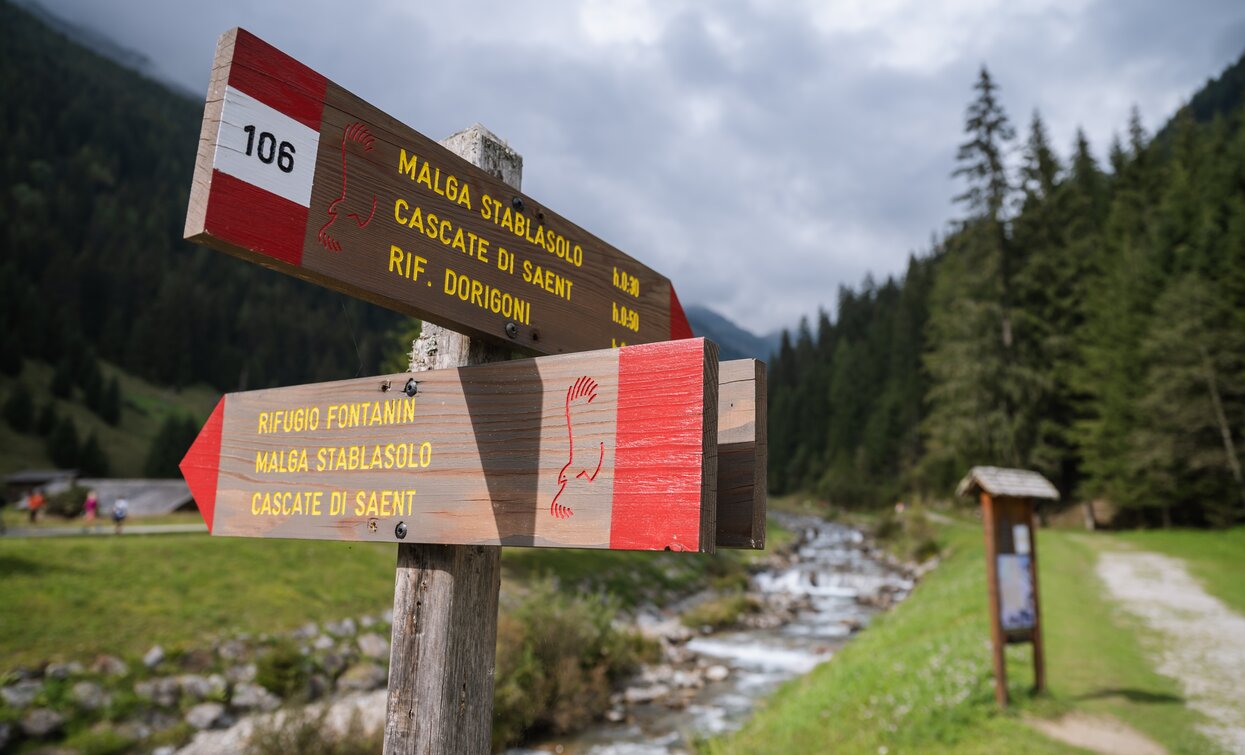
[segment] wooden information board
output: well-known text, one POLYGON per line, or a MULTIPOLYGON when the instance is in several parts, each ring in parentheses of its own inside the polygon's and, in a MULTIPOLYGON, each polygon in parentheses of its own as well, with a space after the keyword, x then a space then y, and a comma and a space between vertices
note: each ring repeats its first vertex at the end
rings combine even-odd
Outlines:
POLYGON ((188 239, 469 335, 508 342, 529 353, 554 354, 691 337, 691 331, 669 280, 534 200, 367 103, 244 30, 234 29, 220 38, 207 100, 185 231, 188 239))
POLYGON ((223 397, 182 463, 182 471, 213 535, 368 541, 510 545, 713 552, 715 540, 718 366, 715 346, 702 338, 558 356, 231 394, 223 397))

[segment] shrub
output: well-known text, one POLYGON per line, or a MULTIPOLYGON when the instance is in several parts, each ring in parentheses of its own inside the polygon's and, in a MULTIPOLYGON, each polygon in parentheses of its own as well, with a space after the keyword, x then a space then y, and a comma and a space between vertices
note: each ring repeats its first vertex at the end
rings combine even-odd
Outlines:
POLYGON ((366 731, 358 714, 353 715, 345 731, 336 731, 326 719, 315 717, 304 711, 298 714, 292 714, 257 725, 247 743, 246 752, 250 755, 286 755, 290 753, 301 753, 317 755, 374 755, 382 750, 384 728, 366 731))
POLYGON ((73 518, 82 514, 83 506, 88 490, 74 484, 66 490, 48 497, 45 508, 46 514, 67 518, 73 518))
POLYGON ((310 671, 309 662, 290 639, 280 639, 257 659, 256 682, 284 700, 295 697, 305 692, 310 671))
POLYGON ((21 433, 27 433, 33 428, 35 421, 35 411, 33 399, 29 389, 24 382, 18 382, 11 391, 3 406, 3 416, 13 429, 21 433))
POLYGON ((760 610, 760 604, 755 600, 742 592, 713 598, 691 608, 681 616, 681 622, 689 628, 698 629, 704 627, 719 629, 735 626, 744 615, 755 613, 760 610))
POLYGON ((499 616, 494 704, 493 745, 498 749, 517 743, 537 732, 563 733, 583 726, 607 710, 612 683, 633 670, 656 650, 656 646, 640 637, 613 627, 616 607, 612 600, 565 595, 547 577, 534 581, 528 594, 499 616))

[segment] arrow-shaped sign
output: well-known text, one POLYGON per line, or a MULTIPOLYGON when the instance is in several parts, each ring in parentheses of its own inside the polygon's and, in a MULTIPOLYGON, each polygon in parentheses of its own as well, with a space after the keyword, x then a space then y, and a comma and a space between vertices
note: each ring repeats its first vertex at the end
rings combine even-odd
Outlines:
POLYGON ((500 339, 530 353, 551 354, 691 337, 692 332, 669 280, 548 208, 391 117, 244 30, 234 29, 220 38, 207 99, 185 230, 188 239, 478 338, 500 339))
POLYGON ((715 346, 701 338, 467 367, 230 394, 223 396, 180 466, 213 535, 370 541, 516 545, 623 549, 713 551, 715 540, 718 366, 715 346))

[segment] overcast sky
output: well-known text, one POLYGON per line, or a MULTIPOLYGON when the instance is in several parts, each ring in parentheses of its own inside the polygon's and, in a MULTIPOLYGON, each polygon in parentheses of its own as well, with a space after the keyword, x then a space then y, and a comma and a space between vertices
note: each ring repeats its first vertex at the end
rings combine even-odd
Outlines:
POLYGON ((930 238, 959 213, 949 199, 959 189, 950 177, 972 86, 983 62, 1001 86, 1001 100, 1023 137, 1034 108, 1039 109, 1062 156, 1081 125, 1101 157, 1135 104, 1150 131, 1245 50, 1245 4, 1237 0, 836 0, 781 1, 586 0, 579 2, 446 2, 403 0, 300 1, 38 0, 52 11, 147 56, 165 76, 195 92, 205 92, 217 36, 241 25, 429 137, 440 138, 479 121, 524 155, 523 191, 672 279, 684 304, 705 304, 757 333, 795 324, 801 316, 833 309, 838 286, 903 273, 909 252, 927 252, 930 238))

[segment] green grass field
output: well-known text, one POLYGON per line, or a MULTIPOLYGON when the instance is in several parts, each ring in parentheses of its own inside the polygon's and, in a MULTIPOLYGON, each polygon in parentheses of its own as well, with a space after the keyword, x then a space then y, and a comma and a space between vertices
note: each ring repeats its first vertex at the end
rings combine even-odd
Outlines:
POLYGON ((1047 656, 1048 694, 1033 697, 1030 647, 1013 645, 1008 649, 1011 710, 1002 713, 995 708, 989 648, 983 550, 979 524, 953 524, 941 533, 950 555, 903 604, 877 622, 827 664, 782 688, 739 734, 703 745, 711 753, 932 752, 980 753, 1071 752, 1077 751, 1043 737, 1024 724, 1023 715, 1053 717, 1073 709, 1114 716, 1176 752, 1214 752, 1212 745, 1193 729, 1200 718, 1186 707, 1173 682, 1152 672, 1141 652, 1146 636, 1105 601, 1092 569, 1097 538, 1044 530, 1038 538, 1039 575, 1047 656))
MULTIPOLYGON (((392 605, 396 549, 391 545, 264 539, 222 538, 190 535, 96 536, 33 539, 0 537, 0 663, 0 673, 16 667, 57 660, 89 660, 99 653, 139 656, 156 642, 168 647, 191 647, 211 637, 238 633, 274 633, 293 629, 309 621, 321 622, 381 612, 392 605)), ((609 592, 625 607, 738 578, 759 552, 725 551, 718 557, 695 554, 651 553, 509 548, 503 554, 504 590, 521 590, 529 578, 549 574, 567 591, 609 592)), ((772 521, 769 528, 771 548, 789 542, 792 535, 772 521)), ((179 515, 158 520, 179 523, 196 518, 179 515)))

